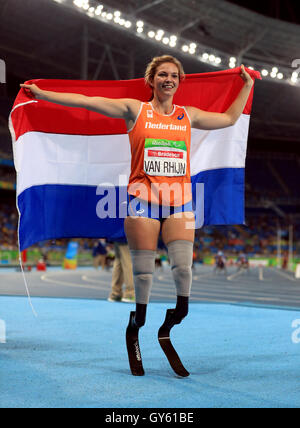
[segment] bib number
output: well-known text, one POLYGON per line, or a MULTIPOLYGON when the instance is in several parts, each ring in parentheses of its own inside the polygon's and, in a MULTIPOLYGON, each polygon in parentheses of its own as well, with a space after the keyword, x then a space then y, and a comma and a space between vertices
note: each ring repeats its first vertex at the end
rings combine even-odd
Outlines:
POLYGON ((187 172, 187 149, 185 141, 173 141, 158 139, 145 139, 144 164, 144 170, 147 175, 154 176, 176 177, 185 176, 187 172))

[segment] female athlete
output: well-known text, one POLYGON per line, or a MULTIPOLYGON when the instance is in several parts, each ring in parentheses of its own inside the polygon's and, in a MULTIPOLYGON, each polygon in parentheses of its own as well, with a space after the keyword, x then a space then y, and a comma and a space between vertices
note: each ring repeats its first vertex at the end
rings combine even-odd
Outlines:
MULTIPOLYGON (((132 153, 131 172, 128 189, 129 198, 128 216, 125 220, 125 230, 131 253, 135 285, 136 311, 131 313, 127 334, 127 343, 131 368, 134 375, 143 375, 138 340, 138 331, 145 323, 147 306, 149 302, 155 265, 157 244, 160 233, 167 248, 177 293, 177 304, 175 310, 168 310, 165 322, 159 332, 160 342, 172 366, 176 357, 168 341, 170 329, 188 315, 189 299, 191 291, 194 235, 192 202, 190 166, 190 150, 191 128, 206 130, 213 130, 233 126, 243 112, 254 82, 242 64, 241 74, 244 84, 239 94, 228 110, 223 113, 207 112, 191 106, 177 106, 173 104, 173 98, 184 76, 184 71, 180 62, 172 56, 155 57, 147 67, 145 78, 153 93, 152 102, 144 103, 136 99, 113 99, 98 97, 89 97, 79 94, 60 93, 42 90, 36 85, 22 84, 21 87, 30 92, 37 99, 71 107, 85 108, 109 117, 125 119, 132 153)), ((174 371, 180 363, 175 361, 174 371)), ((179 374, 186 375, 184 371, 179 370, 179 374)))

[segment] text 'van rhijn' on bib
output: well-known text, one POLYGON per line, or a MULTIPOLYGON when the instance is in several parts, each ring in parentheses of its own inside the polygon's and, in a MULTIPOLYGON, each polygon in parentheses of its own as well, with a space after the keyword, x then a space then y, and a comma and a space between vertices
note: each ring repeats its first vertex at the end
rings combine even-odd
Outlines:
POLYGON ((153 176, 160 176, 177 177, 186 175, 187 167, 187 147, 185 141, 173 141, 161 139, 155 139, 147 138, 145 141, 144 164, 144 170, 146 174, 153 176))

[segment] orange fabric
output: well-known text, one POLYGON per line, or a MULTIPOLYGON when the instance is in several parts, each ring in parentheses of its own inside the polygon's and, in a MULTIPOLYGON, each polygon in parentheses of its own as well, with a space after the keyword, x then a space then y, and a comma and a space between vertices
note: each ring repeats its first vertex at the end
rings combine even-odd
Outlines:
POLYGON ((151 202, 162 205, 179 206, 192 201, 190 163, 191 127, 189 118, 186 111, 183 107, 175 106, 171 115, 163 115, 156 112, 153 108, 151 103, 142 103, 140 112, 134 126, 128 132, 131 148, 131 172, 128 189, 128 193, 132 195, 151 202))

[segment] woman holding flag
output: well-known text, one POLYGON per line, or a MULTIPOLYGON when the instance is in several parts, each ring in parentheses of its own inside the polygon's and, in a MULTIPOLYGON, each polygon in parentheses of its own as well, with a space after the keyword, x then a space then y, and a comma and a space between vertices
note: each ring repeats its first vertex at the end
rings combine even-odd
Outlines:
POLYGON ((125 220, 125 230, 132 256, 136 301, 136 311, 131 313, 126 335, 130 366, 134 375, 144 375, 138 340, 139 329, 145 324, 147 306, 150 298, 158 238, 160 233, 167 248, 177 293, 177 304, 175 309, 167 311, 166 319, 159 331, 159 341, 171 365, 177 374, 184 376, 190 375, 182 365, 170 341, 170 330, 175 324, 179 324, 188 313, 190 291, 191 293, 194 234, 194 216, 192 202, 190 162, 190 151, 191 129, 213 130, 233 126, 239 118, 245 107, 253 85, 253 80, 242 65, 240 74, 244 84, 236 99, 224 113, 207 112, 194 107, 173 105, 173 98, 184 76, 184 71, 180 62, 172 56, 161 56, 153 59, 146 69, 145 79, 153 93, 151 101, 144 103, 136 99, 113 99, 98 97, 90 97, 79 94, 61 93, 41 90, 37 85, 24 84, 20 86, 28 91, 37 99, 71 107, 85 108, 109 117, 125 119, 131 147, 131 172, 128 189, 129 198, 128 209, 128 216, 125 220))

